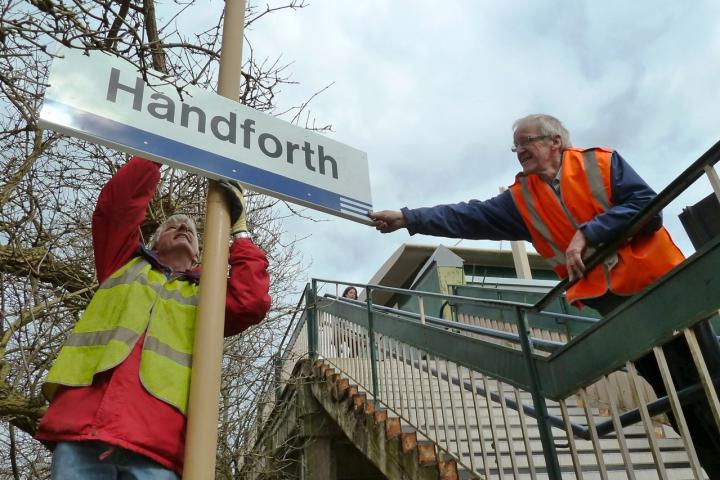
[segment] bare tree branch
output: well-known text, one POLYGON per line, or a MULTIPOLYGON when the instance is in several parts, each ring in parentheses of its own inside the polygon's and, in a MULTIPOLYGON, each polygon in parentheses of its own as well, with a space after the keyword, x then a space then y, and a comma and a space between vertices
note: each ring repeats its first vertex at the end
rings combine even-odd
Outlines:
MULTIPOLYGON (((178 28, 184 18, 193 19, 199 9, 207 9, 206 2, 187 0, 158 4, 151 0, 8 0, 0 3, 0 169, 3 173, 0 183, 0 478, 49 478, 49 452, 31 437, 47 406, 39 388, 68 334, 79 319, 97 287, 92 247, 91 218, 100 189, 127 159, 126 155, 95 144, 38 129, 37 120, 56 43, 74 49, 100 51, 121 58, 138 68, 151 85, 172 84, 180 93, 191 84, 211 91, 216 83, 222 26, 220 18, 192 33, 178 28)), ((307 216, 304 210, 251 191, 248 195, 248 226, 270 260, 272 309, 265 322, 242 335, 227 339, 222 391, 221 432, 217 478, 237 478, 252 435, 251 422, 265 401, 257 396, 272 375, 274 354, 294 307, 295 283, 305 267, 296 244, 302 240, 287 232, 282 222, 288 216, 307 216)), ((293 116, 293 121, 316 128, 309 115, 309 102, 331 85, 317 92, 299 106, 280 109, 276 102, 279 89, 298 84, 289 77, 291 63, 258 55, 248 37, 239 102, 265 113, 293 116)), ((161 180, 139 232, 146 240, 163 220, 174 213, 186 213, 196 218, 199 230, 204 226, 206 180, 179 170, 163 168, 161 180)), ((305 1, 287 0, 283 4, 247 6, 246 25, 254 25, 270 15, 306 7, 305 1)))

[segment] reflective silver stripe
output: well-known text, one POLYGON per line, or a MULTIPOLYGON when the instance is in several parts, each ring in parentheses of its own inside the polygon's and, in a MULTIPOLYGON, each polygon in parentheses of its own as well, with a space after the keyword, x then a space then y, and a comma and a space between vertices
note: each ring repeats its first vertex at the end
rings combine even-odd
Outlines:
POLYGON ((158 293, 160 297, 166 300, 174 300, 178 303, 184 305, 197 305, 198 299, 198 295, 193 295, 189 297, 184 296, 179 290, 170 290, 163 287, 158 293))
POLYGON ((152 351, 162 356, 167 358, 180 365, 191 369, 192 361, 192 354, 180 352, 176 350, 152 336, 147 336, 144 343, 144 350, 152 351))
POLYGON ((599 203, 603 210, 607 210, 610 208, 610 204, 606 189, 605 188, 599 165, 597 161, 595 150, 588 150, 583 152, 583 158, 585 166, 585 169, 591 192, 592 197, 599 203))
POLYGON ((197 294, 190 297, 186 297, 181 294, 179 290, 169 290, 163 287, 163 284, 152 282, 145 276, 139 276, 132 281, 150 287, 160 297, 165 300, 174 300, 179 303, 185 305, 197 305, 197 294))
POLYGON ((86 346, 95 346, 106 345, 112 340, 118 341, 127 345, 132 348, 137 341, 140 335, 133 331, 124 327, 118 327, 113 330, 109 330, 93 332, 73 332, 65 342, 65 346, 73 346, 77 347, 86 346))
POLYGON ((116 277, 110 276, 100 285, 99 289, 109 289, 117 285, 129 283, 130 280, 137 276, 140 272, 148 263, 148 262, 142 259, 138 259, 135 264, 129 267, 120 275, 116 277))
POLYGON ((535 207, 528 186, 526 178, 521 177, 520 180, 522 194, 531 218, 531 225, 537 230, 553 251, 554 257, 546 259, 553 268, 566 263, 566 259, 565 255, 554 242, 546 225, 542 220, 535 207))
POLYGON ((149 287, 160 297, 165 300, 173 300, 183 305, 197 305, 197 296, 186 297, 181 294, 179 290, 171 290, 164 288, 163 284, 155 282, 151 282, 146 275, 139 275, 143 268, 150 263, 141 258, 137 263, 131 266, 118 277, 109 277, 100 287, 100 289, 109 289, 119 285, 127 284, 134 282, 142 284, 149 287))

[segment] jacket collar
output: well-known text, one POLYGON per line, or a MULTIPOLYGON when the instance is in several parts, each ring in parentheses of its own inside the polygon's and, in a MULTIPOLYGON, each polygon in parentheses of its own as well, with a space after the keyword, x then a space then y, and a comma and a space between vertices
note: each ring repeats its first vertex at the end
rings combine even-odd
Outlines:
POLYGON ((164 273, 168 280, 172 280, 177 278, 181 278, 199 285, 200 273, 199 269, 188 270, 184 272, 174 272, 166 265, 159 261, 156 253, 141 244, 133 256, 140 256, 147 260, 156 269, 164 273))

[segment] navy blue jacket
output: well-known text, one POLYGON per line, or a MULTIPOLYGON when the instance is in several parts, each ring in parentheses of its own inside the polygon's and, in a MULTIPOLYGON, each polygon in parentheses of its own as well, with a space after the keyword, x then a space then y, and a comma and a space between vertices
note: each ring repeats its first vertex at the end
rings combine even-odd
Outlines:
MULTIPOLYGON (((407 222, 407 228, 410 234, 423 234, 456 238, 500 240, 524 240, 531 241, 530 233, 515 204, 510 191, 506 191, 486 201, 472 200, 460 203, 413 209, 403 208, 402 212, 407 222)), ((627 222, 655 197, 656 193, 646 183, 617 152, 613 152, 611 159, 611 188, 613 207, 580 226, 590 245, 599 245, 612 239, 620 232, 627 222)), ((651 232, 659 229, 662 224, 662 217, 658 214, 644 230, 651 232)))

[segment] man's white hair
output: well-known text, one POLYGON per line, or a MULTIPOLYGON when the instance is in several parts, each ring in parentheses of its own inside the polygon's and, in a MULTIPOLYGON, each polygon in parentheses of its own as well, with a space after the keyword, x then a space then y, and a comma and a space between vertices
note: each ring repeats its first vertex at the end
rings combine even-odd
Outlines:
POLYGON ((190 227, 194 234, 195 254, 199 257, 199 247, 197 233, 197 229, 194 220, 190 217, 184 214, 176 214, 167 218, 156 230, 152 235, 148 243, 147 247, 152 250, 158 242, 159 238, 167 228, 171 221, 183 223, 190 227))
POLYGON ((561 139, 561 148, 565 149, 566 148, 572 146, 569 132, 558 119, 552 116, 544 114, 533 114, 516 120, 513 124, 513 132, 522 126, 530 125, 537 126, 539 135, 559 135, 561 139))

